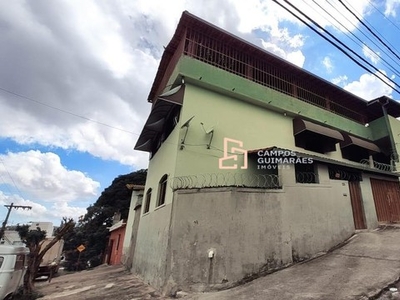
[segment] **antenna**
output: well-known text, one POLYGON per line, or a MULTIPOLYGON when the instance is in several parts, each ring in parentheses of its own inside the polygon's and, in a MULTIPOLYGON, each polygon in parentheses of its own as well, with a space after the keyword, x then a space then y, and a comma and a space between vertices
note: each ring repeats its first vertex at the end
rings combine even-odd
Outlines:
POLYGON ((211 136, 208 144, 207 145, 207 149, 210 149, 211 143, 213 138, 214 132, 214 127, 216 126, 213 126, 206 130, 204 126, 204 123, 202 122, 200 123, 204 131, 207 135, 210 134, 211 134, 211 136))
POLYGON ((195 116, 193 116, 185 122, 181 127, 181 128, 188 127, 189 127, 189 125, 191 121, 195 116))
POLYGON ((181 129, 186 127, 186 131, 184 136, 182 140, 181 141, 180 150, 183 150, 184 149, 184 145, 188 132, 189 127, 191 120, 196 116, 193 116, 185 122, 181 127, 181 129))
POLYGON ((212 133, 214 130, 214 126, 213 126, 206 130, 204 126, 204 123, 200 122, 202 123, 200 123, 205 133, 208 134, 212 133))

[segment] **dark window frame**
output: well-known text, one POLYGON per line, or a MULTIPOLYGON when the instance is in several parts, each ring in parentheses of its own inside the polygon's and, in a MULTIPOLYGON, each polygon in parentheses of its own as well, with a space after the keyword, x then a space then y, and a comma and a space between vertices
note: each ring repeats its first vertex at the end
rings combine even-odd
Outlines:
POLYGON ((151 198, 152 192, 152 188, 149 188, 146 193, 146 196, 144 206, 143 214, 145 214, 149 212, 150 208, 151 198))
POLYGON ((318 170, 317 166, 314 161, 314 163, 310 164, 296 164, 294 165, 295 169, 295 175, 296 183, 305 184, 319 184, 319 181, 318 170))
POLYGON ((157 207, 158 207, 165 204, 165 200, 167 187, 168 175, 166 174, 162 176, 159 182, 158 190, 157 207))

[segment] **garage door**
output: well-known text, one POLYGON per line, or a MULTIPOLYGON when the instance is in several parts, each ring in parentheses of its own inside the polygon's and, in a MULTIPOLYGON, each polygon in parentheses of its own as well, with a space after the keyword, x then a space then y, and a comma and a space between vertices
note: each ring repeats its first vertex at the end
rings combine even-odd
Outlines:
POLYGON ((377 216, 379 222, 390 222, 388 223, 400 222, 400 183, 397 181, 391 181, 376 179, 371 178, 371 184, 375 205, 377 216))

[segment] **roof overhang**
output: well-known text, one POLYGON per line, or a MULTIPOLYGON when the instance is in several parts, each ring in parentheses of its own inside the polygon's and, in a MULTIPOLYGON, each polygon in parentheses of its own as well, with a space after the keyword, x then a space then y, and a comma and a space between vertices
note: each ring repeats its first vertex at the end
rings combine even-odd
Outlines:
POLYGON ((372 115, 373 111, 377 116, 383 116, 382 107, 385 107, 388 114, 396 118, 400 117, 400 102, 392 99, 386 96, 383 96, 376 99, 369 101, 367 105, 368 106, 368 110, 372 115))
POLYGON ((166 121, 170 113, 176 105, 182 106, 183 102, 183 99, 185 87, 184 85, 180 85, 159 96, 153 106, 149 116, 134 148, 136 150, 150 152, 153 146, 153 143, 158 133, 162 132, 166 121))
POLYGON ((338 131, 327 127, 298 118, 294 118, 296 119, 293 119, 293 125, 294 135, 296 135, 306 131, 310 131, 339 141, 343 141, 344 139, 341 133, 338 131))
POLYGON ((343 140, 340 144, 341 148, 344 148, 350 146, 357 146, 368 150, 373 152, 377 152, 377 153, 381 152, 380 148, 375 144, 372 142, 364 140, 346 133, 342 133, 344 139, 343 140))

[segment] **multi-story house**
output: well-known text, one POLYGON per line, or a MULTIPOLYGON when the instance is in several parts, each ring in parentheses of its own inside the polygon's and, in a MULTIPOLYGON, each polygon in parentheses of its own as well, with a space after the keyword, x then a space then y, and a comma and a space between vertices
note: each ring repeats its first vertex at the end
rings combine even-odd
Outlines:
POLYGON ((400 103, 385 96, 368 102, 280 58, 184 11, 173 37, 164 52, 148 98, 153 107, 134 149, 150 153, 148 175, 143 196, 142 213, 138 227, 132 269, 154 286, 167 290, 175 288, 204 290, 210 288, 229 286, 258 274, 264 274, 327 250, 349 238, 356 230, 377 228, 379 222, 394 222, 400 220, 399 162, 400 138, 400 103))

